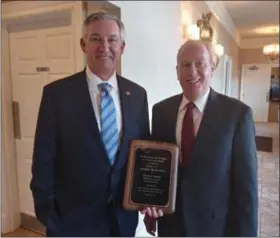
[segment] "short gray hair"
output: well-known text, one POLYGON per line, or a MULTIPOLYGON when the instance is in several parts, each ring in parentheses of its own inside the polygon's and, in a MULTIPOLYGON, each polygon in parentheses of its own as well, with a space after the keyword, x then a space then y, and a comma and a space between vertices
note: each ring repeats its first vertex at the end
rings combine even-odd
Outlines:
POLYGON ((217 54, 215 52, 212 43, 207 41, 199 40, 189 40, 182 44, 178 51, 177 56, 177 64, 179 63, 181 54, 187 45, 192 44, 204 45, 208 52, 210 57, 210 61, 212 65, 213 70, 215 70, 218 66, 219 62, 219 58, 217 54))
POLYGON ((93 13, 86 17, 85 21, 84 19, 83 28, 82 36, 85 40, 87 32, 87 26, 96 21, 103 20, 112 20, 116 22, 119 28, 120 32, 121 41, 124 41, 125 35, 125 28, 123 22, 116 16, 108 13, 102 12, 96 12, 98 13, 93 13))

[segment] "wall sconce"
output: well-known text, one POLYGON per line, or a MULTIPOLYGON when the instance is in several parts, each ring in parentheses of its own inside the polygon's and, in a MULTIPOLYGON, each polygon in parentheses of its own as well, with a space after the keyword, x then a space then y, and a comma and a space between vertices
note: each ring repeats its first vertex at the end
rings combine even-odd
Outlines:
POLYGON ((218 57, 221 57, 224 53, 224 48, 221 44, 217 44, 214 46, 214 50, 218 57))
POLYGON ((202 19, 200 19, 198 20, 196 25, 194 24, 190 25, 185 23, 183 23, 181 28, 182 32, 181 32, 183 40, 185 41, 189 39, 192 40, 199 40, 208 41, 212 42, 213 34, 213 30, 209 22, 213 14, 210 12, 209 12, 205 14, 202 14, 202 19))
POLYGON ((210 20, 213 14, 210 12, 209 12, 205 14, 202 14, 202 18, 197 21, 197 25, 200 29, 200 39, 205 41, 209 41, 212 42, 213 34, 213 30, 210 24, 210 20))
POLYGON ((279 44, 274 43, 274 44, 265 45, 263 48, 263 53, 267 58, 270 62, 275 62, 276 60, 279 56, 279 44))

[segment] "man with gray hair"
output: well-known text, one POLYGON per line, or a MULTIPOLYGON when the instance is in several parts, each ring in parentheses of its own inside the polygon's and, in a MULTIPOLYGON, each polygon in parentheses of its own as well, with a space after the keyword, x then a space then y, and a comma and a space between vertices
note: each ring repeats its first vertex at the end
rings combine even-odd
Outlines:
POLYGON ((255 139, 255 130, 251 108, 237 100, 215 92, 210 86, 213 71, 217 66, 217 57, 213 53, 211 44, 201 41, 188 41, 178 50, 177 65, 177 74, 183 93, 164 100, 154 105, 153 109, 152 130, 152 139, 158 141, 176 143, 179 147, 181 152, 177 188, 176 210, 174 214, 169 215, 154 207, 148 207, 142 210, 147 231, 154 236, 156 229, 156 219, 158 219, 158 235, 172 237, 207 237, 211 236, 218 237, 257 236, 258 212, 258 198, 257 161, 255 139))
POLYGON ((82 37, 80 43, 87 60, 87 66, 83 71, 44 86, 37 124, 33 156, 31 188, 33 195, 36 215, 40 222, 46 226, 47 236, 82 237, 134 236, 138 222, 138 211, 127 211, 122 208, 129 142, 133 139, 149 139, 150 134, 147 97, 145 89, 116 73, 115 67, 125 48, 124 33, 124 24, 114 16, 106 13, 95 13, 90 15, 85 19, 82 37))

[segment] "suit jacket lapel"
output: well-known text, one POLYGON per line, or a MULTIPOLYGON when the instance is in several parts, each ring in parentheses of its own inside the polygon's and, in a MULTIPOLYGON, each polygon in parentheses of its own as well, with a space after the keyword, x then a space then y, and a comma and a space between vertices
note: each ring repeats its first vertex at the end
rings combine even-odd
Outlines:
POLYGON ((127 85, 125 81, 126 80, 123 80, 121 76, 117 75, 117 79, 119 90, 120 99, 122 118, 122 133, 119 148, 114 165, 114 167, 116 166, 119 161, 121 156, 118 155, 123 154, 123 142, 126 137, 128 128, 129 128, 133 125, 131 125, 132 121, 129 117, 130 113, 129 112, 132 106, 131 103, 130 97, 134 97, 133 96, 130 90, 130 89, 127 85))

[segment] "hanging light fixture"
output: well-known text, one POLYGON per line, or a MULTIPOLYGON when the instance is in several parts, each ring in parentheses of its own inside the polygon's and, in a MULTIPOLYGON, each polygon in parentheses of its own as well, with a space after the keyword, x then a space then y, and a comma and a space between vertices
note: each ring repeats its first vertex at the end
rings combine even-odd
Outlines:
POLYGON ((263 54, 267 57, 270 62, 275 62, 276 60, 279 56, 279 44, 275 43, 267 45, 266 44, 263 48, 263 54))

